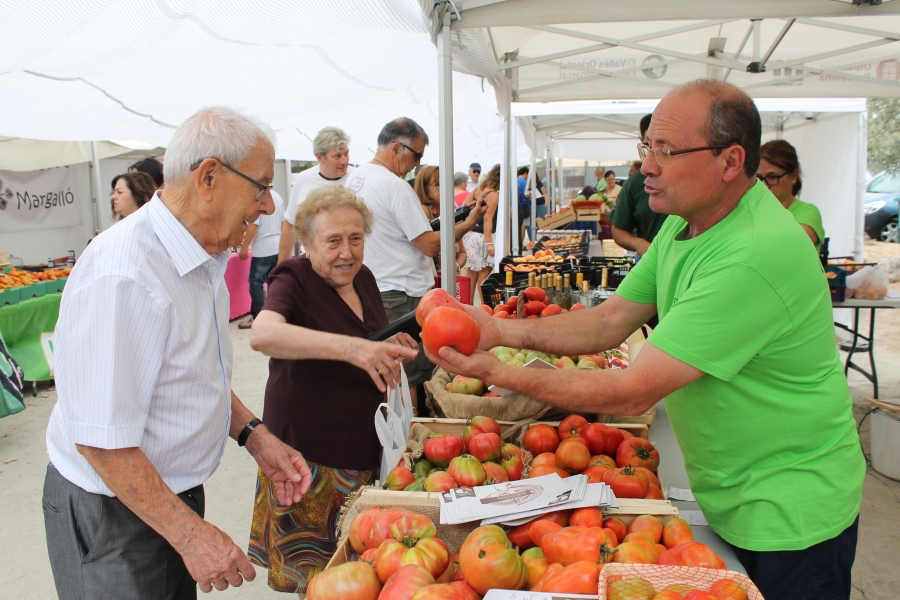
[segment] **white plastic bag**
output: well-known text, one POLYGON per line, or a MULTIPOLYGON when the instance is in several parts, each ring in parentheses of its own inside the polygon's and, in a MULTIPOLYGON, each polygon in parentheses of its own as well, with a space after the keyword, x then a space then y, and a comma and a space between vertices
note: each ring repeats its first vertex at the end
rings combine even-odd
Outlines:
POLYGON ((884 298, 888 292, 889 279, 886 273, 879 268, 868 266, 846 277, 847 293, 846 298, 851 298, 874 300, 879 300, 884 298))
POLYGON ((407 376, 401 365, 401 385, 388 391, 388 401, 379 405, 374 417, 376 431, 383 450, 381 465, 381 477, 382 481, 397 464, 405 450, 411 426, 411 420, 414 414, 407 376))

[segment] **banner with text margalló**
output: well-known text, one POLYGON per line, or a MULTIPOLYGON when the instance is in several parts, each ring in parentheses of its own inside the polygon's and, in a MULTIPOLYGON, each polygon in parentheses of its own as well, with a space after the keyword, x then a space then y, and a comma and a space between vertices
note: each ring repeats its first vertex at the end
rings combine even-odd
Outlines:
POLYGON ((25 231, 76 226, 83 224, 81 202, 90 202, 90 198, 83 198, 79 189, 76 168, 59 167, 43 170, 22 172, 0 171, 0 233, 15 233, 25 231))

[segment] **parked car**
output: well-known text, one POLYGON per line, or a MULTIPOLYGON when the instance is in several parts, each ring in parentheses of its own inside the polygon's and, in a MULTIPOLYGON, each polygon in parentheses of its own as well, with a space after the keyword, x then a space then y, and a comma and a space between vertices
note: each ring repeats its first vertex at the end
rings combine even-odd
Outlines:
POLYGON ((864 211, 865 215, 865 232, 872 239, 895 243, 899 242, 900 227, 898 227, 898 207, 900 207, 900 175, 883 172, 878 175, 868 184, 864 211))

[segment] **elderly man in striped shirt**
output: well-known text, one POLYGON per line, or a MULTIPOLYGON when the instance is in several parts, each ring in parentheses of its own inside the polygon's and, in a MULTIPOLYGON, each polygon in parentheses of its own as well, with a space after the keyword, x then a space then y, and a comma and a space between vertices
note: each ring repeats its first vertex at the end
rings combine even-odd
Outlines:
POLYGON ((255 570, 241 549, 224 532, 204 520, 203 484, 217 468, 229 435, 248 450, 264 473, 276 480, 281 504, 297 503, 309 487, 311 475, 302 456, 269 433, 231 390, 232 348, 228 330, 229 296, 223 277, 231 247, 239 246, 249 223, 273 211, 274 136, 269 129, 230 109, 209 107, 192 116, 174 133, 166 154, 165 188, 140 210, 93 240, 73 270, 62 301, 56 333, 56 381, 59 396, 46 433, 50 462, 44 484, 43 506, 50 561, 60 599, 127 598, 196 598, 196 581, 205 593, 254 579, 255 570))

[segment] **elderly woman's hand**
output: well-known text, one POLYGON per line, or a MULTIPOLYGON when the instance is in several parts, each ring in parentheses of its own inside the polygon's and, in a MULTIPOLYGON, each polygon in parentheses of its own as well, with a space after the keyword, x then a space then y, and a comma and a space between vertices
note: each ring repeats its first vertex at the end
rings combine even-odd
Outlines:
MULTIPOLYGON (((393 388, 401 382, 400 369, 400 360, 405 359, 414 359, 418 352, 418 345, 414 348, 406 346, 406 341, 393 343, 385 342, 374 342, 362 339, 354 338, 349 351, 346 361, 366 371, 381 392, 386 391, 388 387, 393 388)), ((398 334, 398 338, 403 335, 413 340, 407 334, 398 334)))
MULTIPOLYGON (((395 343, 414 350, 418 353, 418 344, 412 336, 407 333, 401 332, 384 341, 388 343, 395 343)), ((408 362, 409 359, 403 358, 400 362, 408 362)))

